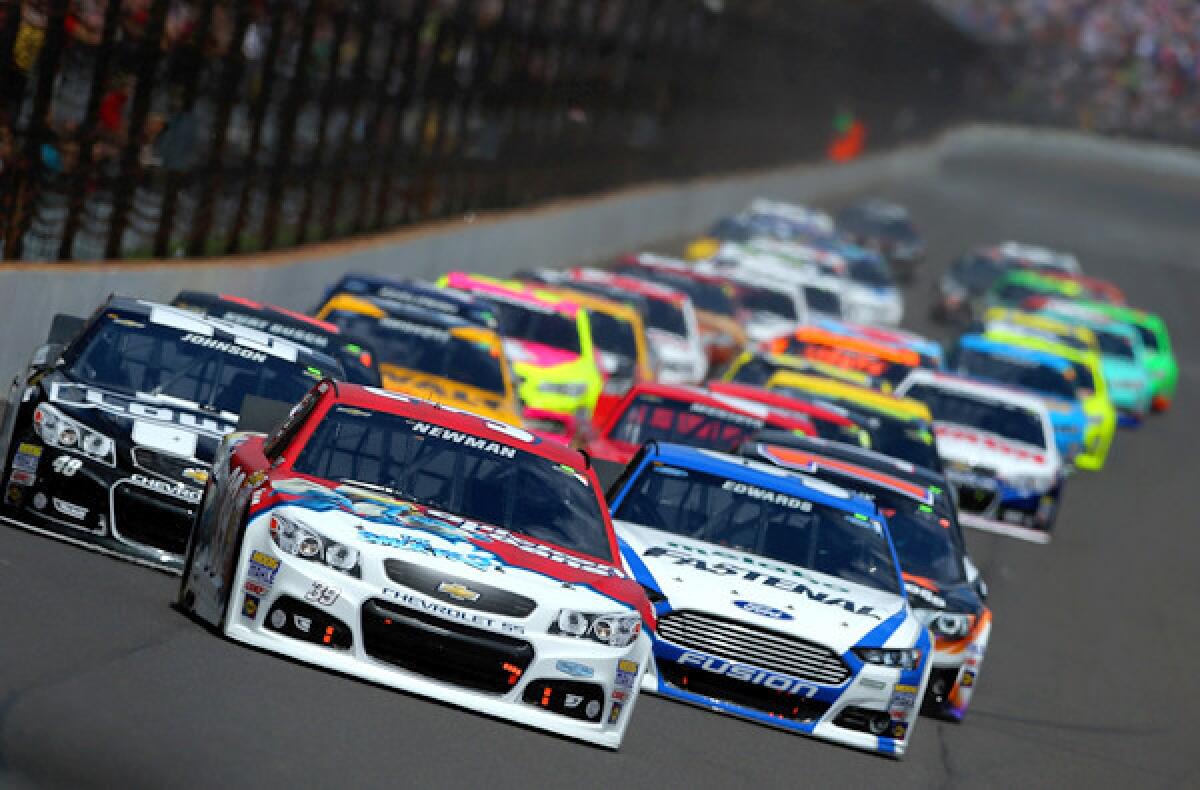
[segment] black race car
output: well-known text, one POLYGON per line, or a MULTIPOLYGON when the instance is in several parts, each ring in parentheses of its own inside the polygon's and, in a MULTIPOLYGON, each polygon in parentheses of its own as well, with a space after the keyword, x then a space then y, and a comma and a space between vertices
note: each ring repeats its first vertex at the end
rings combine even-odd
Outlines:
POLYGON ((887 258, 892 270, 901 281, 909 282, 914 278, 916 269, 924 260, 925 244, 905 208, 899 205, 878 199, 869 199, 848 206, 837 214, 835 222, 838 232, 856 244, 877 250, 887 258))
POLYGON ((937 282, 935 296, 932 307, 932 318, 937 321, 962 325, 968 325, 978 318, 983 299, 997 279, 1012 266, 994 247, 968 251, 953 261, 937 282))
POLYGON ((329 355, 338 360, 344 370, 347 381, 366 386, 382 386, 376 355, 365 340, 347 335, 334 324, 283 308, 236 296, 185 290, 176 295, 172 305, 271 334, 329 355))
POLYGON ((4 407, 0 443, 3 447, 3 517, 6 522, 149 565, 177 571, 220 438, 234 430, 248 397, 274 402, 297 403, 316 380, 345 377, 335 359, 273 336, 169 306, 114 296, 87 320, 56 315, 47 344, 36 350, 26 371, 17 375, 4 407))

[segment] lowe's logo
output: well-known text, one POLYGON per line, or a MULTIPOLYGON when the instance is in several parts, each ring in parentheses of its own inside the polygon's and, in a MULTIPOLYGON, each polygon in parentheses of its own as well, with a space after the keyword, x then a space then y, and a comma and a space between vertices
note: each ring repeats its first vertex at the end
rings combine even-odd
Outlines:
POLYGON ((725 676, 734 680, 761 686, 777 691, 812 698, 817 694, 818 688, 812 684, 786 676, 690 651, 685 651, 678 657, 677 662, 682 665, 696 667, 705 671, 725 676))
POLYGON ((777 620, 790 620, 794 619, 792 615, 780 609, 766 605, 748 601, 741 600, 737 600, 733 602, 736 607, 753 614, 777 620))

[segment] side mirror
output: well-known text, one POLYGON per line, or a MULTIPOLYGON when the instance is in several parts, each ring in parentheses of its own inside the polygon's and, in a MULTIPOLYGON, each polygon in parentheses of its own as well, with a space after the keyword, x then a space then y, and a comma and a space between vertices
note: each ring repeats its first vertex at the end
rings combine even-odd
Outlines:
POLYGON ((261 397, 253 395, 247 395, 243 401, 238 423, 237 430, 269 434, 276 430, 287 418, 295 404, 261 397))
POLYGON ((32 356, 30 362, 30 367, 35 369, 42 370, 52 368, 58 361, 65 349, 65 344, 50 342, 39 347, 32 356))

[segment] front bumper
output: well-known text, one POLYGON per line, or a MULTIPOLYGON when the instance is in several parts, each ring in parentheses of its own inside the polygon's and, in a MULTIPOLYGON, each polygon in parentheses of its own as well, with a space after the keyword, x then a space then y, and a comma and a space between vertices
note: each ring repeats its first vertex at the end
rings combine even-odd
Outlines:
POLYGON ((642 690, 717 712, 725 713, 766 725, 897 758, 903 756, 917 718, 930 668, 928 659, 915 670, 908 671, 865 664, 850 655, 843 659, 851 668, 850 676, 840 685, 828 685, 763 670, 692 649, 685 649, 655 636, 653 665, 642 680, 642 690), (875 735, 868 729, 871 716, 887 719, 885 734, 875 735), (741 680, 730 677, 731 667, 752 680, 741 680), (773 690, 768 683, 785 690, 773 690))
POLYGON ((1103 468, 1113 441, 1117 425, 1117 417, 1115 411, 1108 409, 1089 416, 1089 425, 1085 432, 1084 450, 1076 457, 1075 461, 1077 468, 1086 470, 1095 471, 1103 468))
MULTIPOLYGON (((5 471, 4 502, 14 524, 82 546, 169 571, 178 572, 202 493, 201 488, 170 478, 146 466, 127 468, 120 461, 115 467, 84 454, 45 446, 35 437, 30 436, 15 444, 13 466, 5 471)), ((189 461, 180 465, 203 468, 199 462, 189 461)), ((128 452, 120 449, 119 459, 128 452)))
POLYGON ((997 526, 1007 525, 1028 530, 1048 531, 1053 525, 1057 512, 1061 489, 1061 481, 1045 491, 1030 491, 1013 489, 998 478, 978 473, 949 467, 947 471, 947 477, 956 490, 960 513, 965 517, 964 524, 973 525, 980 521, 995 522, 997 526))
POLYGON ((518 622, 462 610, 459 620, 431 613, 431 608, 450 611, 454 608, 397 585, 389 589, 280 552, 262 531, 248 530, 238 563, 228 607, 225 634, 245 644, 368 681, 612 749, 619 748, 633 711, 641 675, 650 657, 650 640, 644 633, 628 648, 613 648, 579 639, 527 631, 518 622), (248 576, 249 561, 257 550, 279 565, 269 582, 248 576), (423 611, 410 605, 414 599, 428 601, 432 607, 423 611))

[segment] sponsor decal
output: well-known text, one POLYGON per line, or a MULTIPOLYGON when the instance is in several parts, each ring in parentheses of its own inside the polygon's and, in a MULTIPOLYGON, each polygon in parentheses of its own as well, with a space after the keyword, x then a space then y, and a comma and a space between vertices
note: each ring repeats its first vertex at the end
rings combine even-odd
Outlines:
POLYGON ((449 331, 426 325, 393 318, 384 317, 378 320, 378 325, 382 328, 406 333, 440 342, 445 342, 449 340, 450 335, 449 331))
POLYGON ((714 547, 695 546, 668 541, 668 546, 675 551, 686 552, 704 557, 714 557, 739 562, 746 566, 768 569, 778 574, 789 575, 804 579, 813 585, 822 587, 842 593, 848 593, 849 589, 811 575, 798 568, 773 563, 768 560, 748 555, 738 554, 731 550, 714 547))
POLYGON ((214 337, 192 333, 187 333, 180 338, 181 342, 197 345, 251 361, 260 364, 266 361, 268 357, 266 353, 229 341, 224 341, 214 337))
POLYGON ((245 594, 242 609, 242 615, 252 620, 256 618, 260 603, 260 597, 248 593, 245 594))
POLYGON ((40 458, 43 452, 43 446, 25 442, 19 445, 18 450, 19 453, 25 455, 40 458))
POLYGON ((196 467, 198 468, 187 468, 182 471, 182 476, 200 485, 206 484, 209 476, 209 473, 207 469, 196 467))
POLYGON ((609 725, 616 724, 619 719, 623 706, 622 702, 618 701, 617 702, 615 697, 610 710, 610 714, 608 718, 609 725))
POLYGON ((975 680, 975 673, 970 671, 965 671, 960 681, 960 686, 964 688, 969 688, 973 687, 975 680))
POLYGON ((82 468, 83 462, 81 459, 66 455, 60 455, 53 460, 51 469, 64 477, 72 477, 82 468))
POLYGON ((812 698, 818 693, 818 687, 806 681, 692 651, 685 651, 675 660, 681 665, 694 667, 710 672, 728 677, 733 680, 762 686, 772 690, 812 698))
POLYGON ((902 739, 906 736, 907 730, 907 724, 901 722, 894 725, 892 732, 892 737, 896 739, 902 739))
POLYGON ((763 604, 742 600, 737 600, 732 603, 737 607, 752 614, 753 614, 777 620, 790 620, 794 619, 792 615, 787 612, 780 609, 763 604))
POLYGON ((320 350, 326 349, 329 344, 329 338, 321 334, 276 322, 257 316, 250 315, 226 309, 219 317, 224 320, 288 339, 306 346, 320 350))
POLYGON ((487 552, 479 551, 469 544, 465 543, 459 544, 470 548, 466 553, 434 546, 427 538, 407 535, 384 535, 360 528, 359 537, 366 542, 376 545, 438 557, 462 563, 479 570, 489 570, 499 565, 494 556, 487 552))
POLYGON ((204 495, 202 491, 186 485, 179 481, 171 482, 150 477, 140 474, 135 474, 129 479, 133 484, 139 487, 193 504, 198 504, 204 495))
POLYGON ((689 404, 689 411, 750 428, 754 430, 761 429, 765 424, 765 420, 710 406, 706 404, 693 402, 689 404))
POLYGON ((312 626, 312 619, 298 614, 293 614, 293 623, 297 629, 304 633, 309 633, 312 626))
POLYGON ((266 594, 268 587, 261 583, 247 579, 244 584, 244 591, 253 595, 262 596, 266 594))
POLYGON ((859 684, 865 688, 876 690, 881 690, 885 688, 887 684, 885 682, 866 677, 862 677, 859 684))
POLYGON ((811 512, 812 504, 806 500, 786 494, 727 479, 722 485, 722 489, 731 493, 745 496, 805 512, 811 512))
POLYGON ((572 677, 581 678, 590 678, 594 676, 594 669, 592 666, 578 662, 566 660, 558 660, 555 665, 556 670, 572 677))
POLYGON ((517 449, 487 439, 423 422, 414 422, 411 427, 414 432, 430 437, 439 439, 492 453, 507 458, 516 458, 517 449))
POLYGON ((676 565, 686 565, 698 570, 720 576, 731 576, 789 592, 802 596, 811 601, 834 607, 841 608, 850 613, 879 620, 883 619, 870 606, 860 605, 845 597, 833 596, 826 592, 817 590, 795 579, 787 579, 757 571, 749 570, 722 562, 712 563, 672 548, 658 546, 649 548, 642 555, 649 558, 663 557, 674 560, 676 565))
POLYGON ((305 600, 319 604, 323 606, 330 606, 334 604, 340 596, 340 589, 314 581, 305 595, 305 600))
POLYGON ((963 441, 974 444, 980 444, 987 449, 1011 456, 1021 460, 1031 460, 1039 464, 1046 464, 1046 458, 1044 454, 1024 449, 1012 443, 1001 440, 995 437, 949 423, 938 422, 934 426, 936 437, 941 438, 963 441))
POLYGON ((18 451, 14 456, 12 465, 13 469, 21 470, 33 473, 37 471, 40 457, 18 451))
POLYGON ((909 596, 916 598, 938 609, 945 609, 947 605, 946 601, 943 597, 932 591, 918 584, 906 581, 905 588, 909 596))
POLYGON ((220 437, 233 431, 235 426, 226 422, 185 412, 177 412, 159 405, 141 402, 72 383, 52 382, 49 397, 52 402, 64 403, 77 408, 98 408, 109 413, 127 417, 148 419, 177 424, 195 431, 220 437))
POLYGON ((628 691, 620 689, 615 689, 612 693, 612 700, 620 700, 622 701, 628 699, 628 691))
POLYGON ((894 719, 906 719, 914 708, 916 703, 917 686, 916 685, 896 683, 893 692, 888 704, 889 715, 894 719))
POLYGON ((247 567, 247 575, 252 579, 268 586, 272 585, 280 564, 280 560, 257 550, 252 554, 247 567))
POLYGON ((471 602, 475 602, 480 598, 480 594, 460 583, 454 582, 442 582, 437 586, 437 591, 445 594, 458 601, 471 602))
POLYGON ((387 586, 382 591, 384 595, 408 607, 449 620, 460 622, 510 634, 522 634, 526 631, 523 626, 494 618, 486 615, 463 611, 435 601, 431 601, 387 586))
POLYGON ((52 504, 57 511, 69 517, 78 520, 84 520, 89 512, 87 508, 56 497, 52 498, 52 504))
POLYGON ((615 685, 620 689, 631 691, 635 684, 637 676, 636 671, 636 664, 634 664, 635 669, 631 671, 624 670, 619 668, 616 673, 615 680, 615 685))
POLYGON ((35 475, 29 471, 18 469, 14 469, 11 473, 9 480, 9 485, 28 486, 33 486, 35 482, 35 475))

